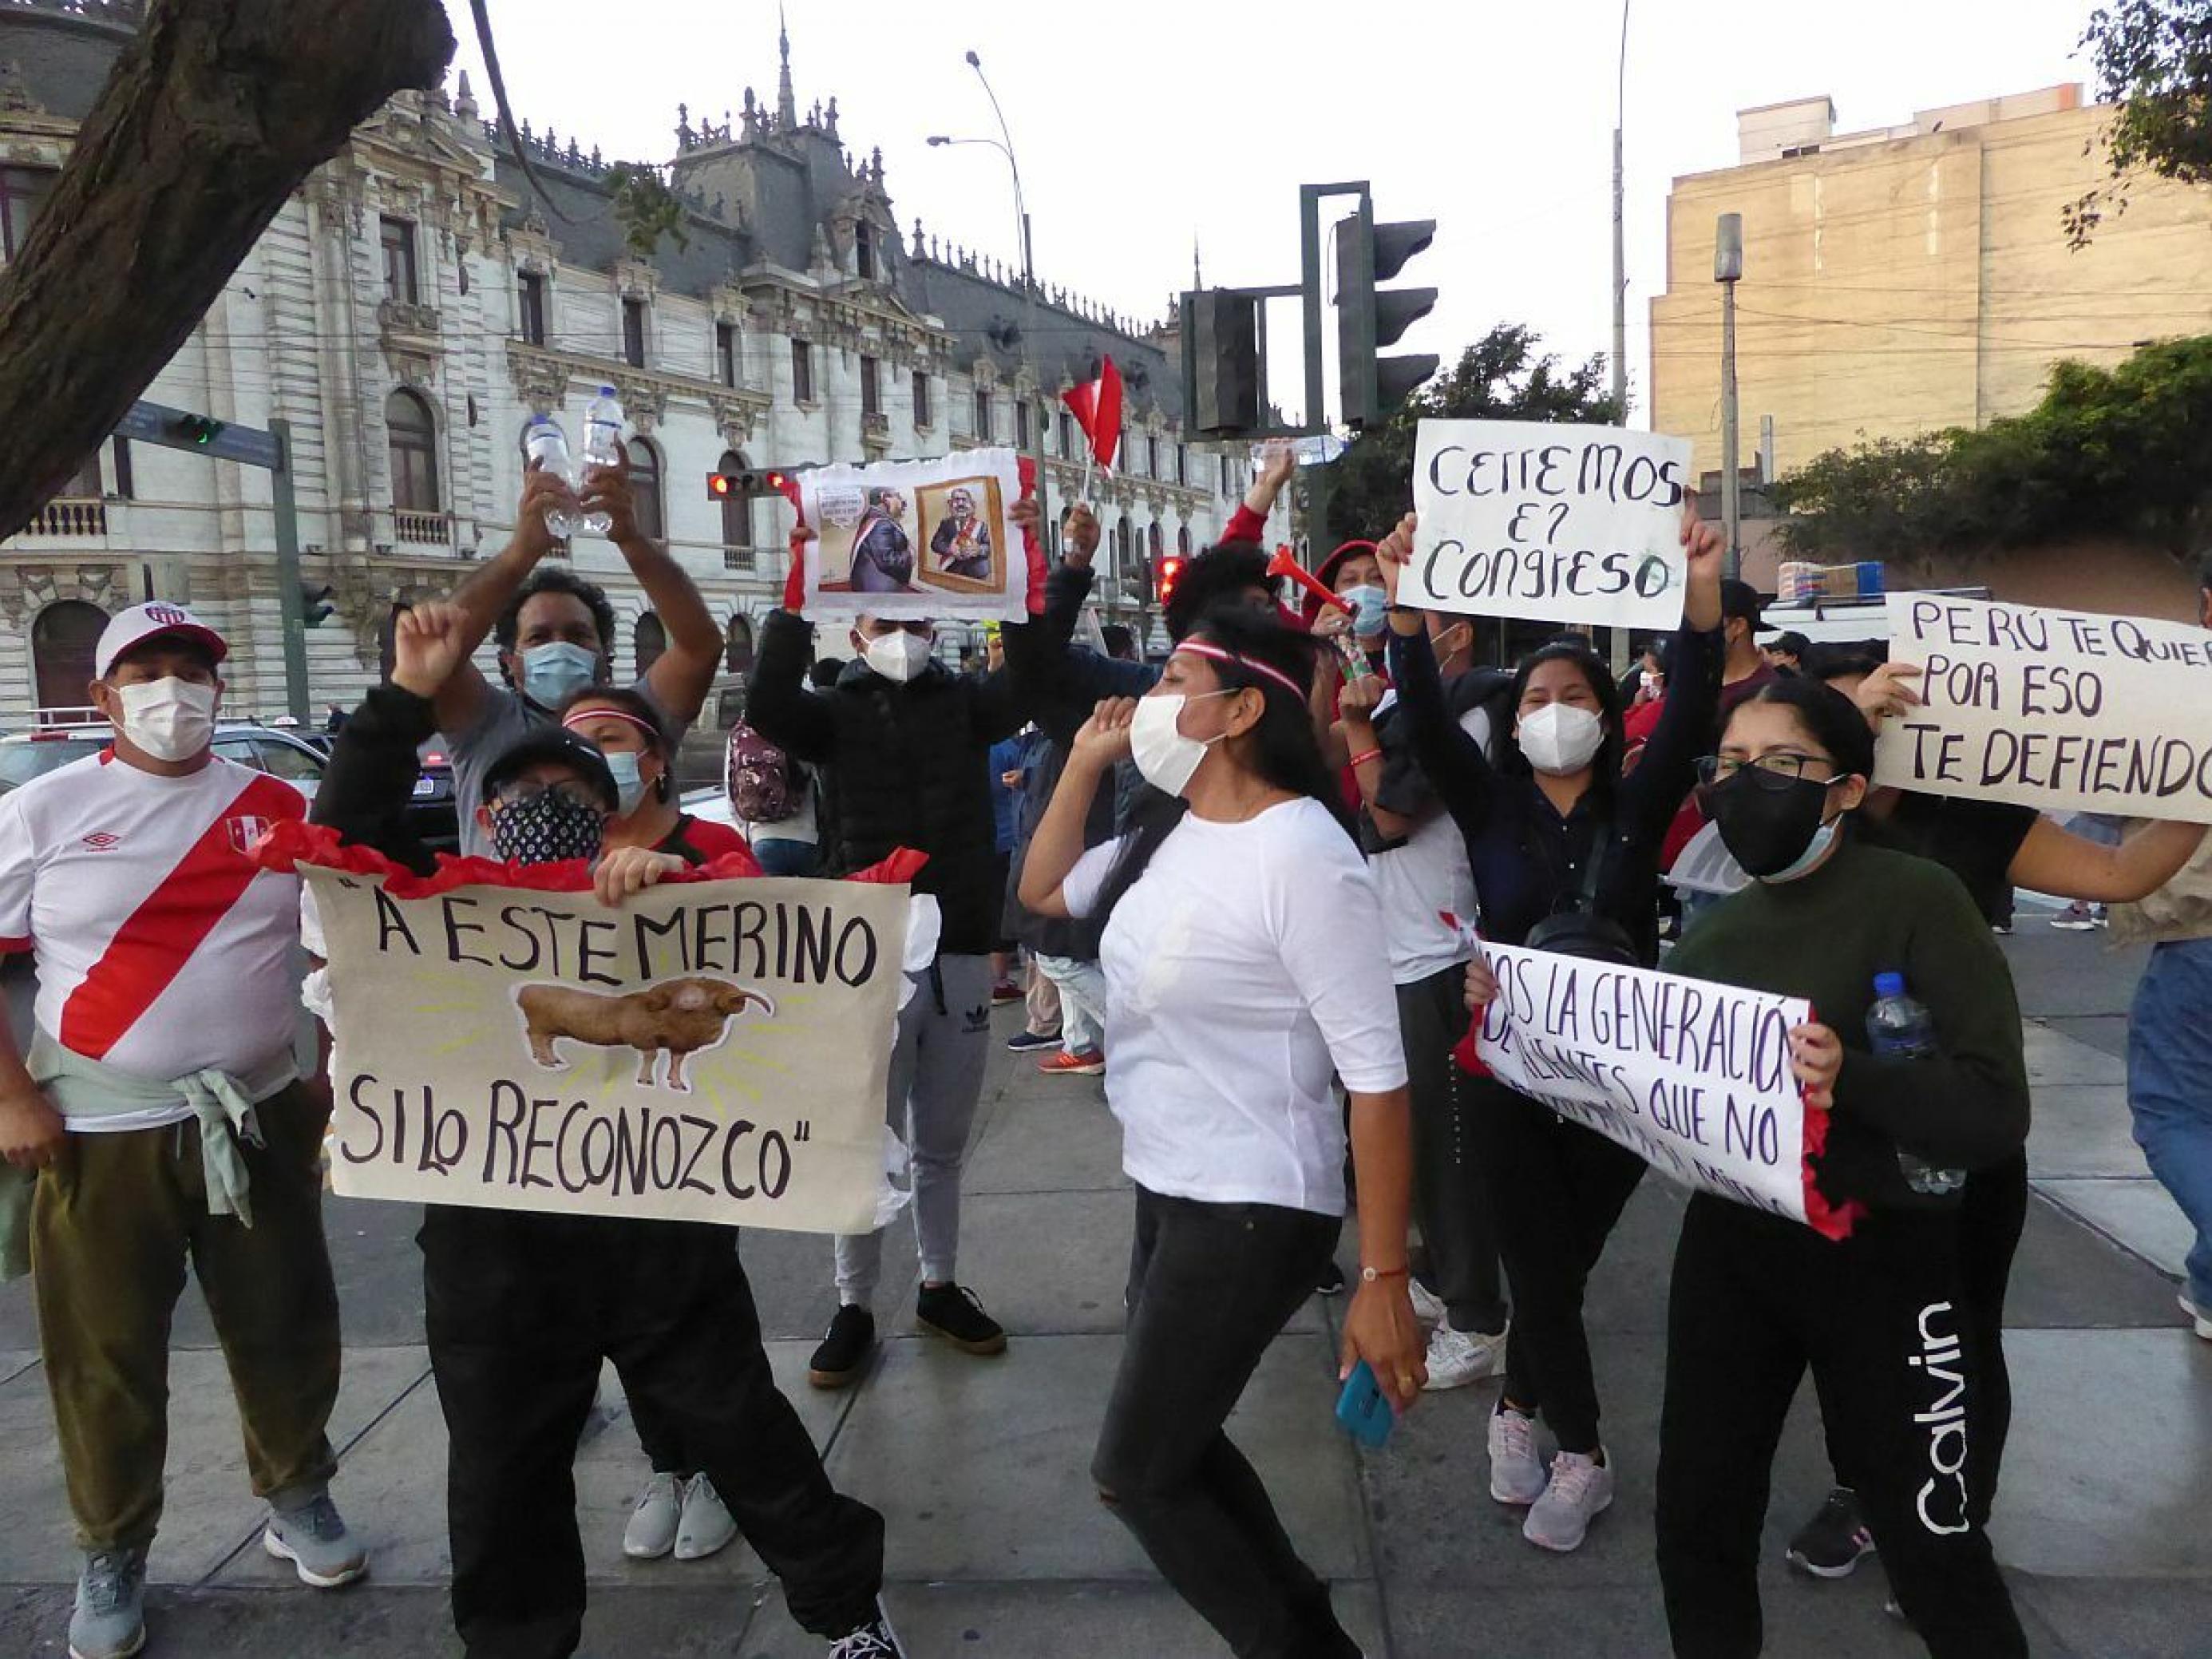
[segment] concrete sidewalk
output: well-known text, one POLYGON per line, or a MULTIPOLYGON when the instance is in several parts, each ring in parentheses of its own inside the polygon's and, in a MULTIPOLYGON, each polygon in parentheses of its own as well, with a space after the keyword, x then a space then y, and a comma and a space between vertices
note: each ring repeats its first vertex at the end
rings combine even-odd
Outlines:
MULTIPOLYGON (((776 1364, 841 1485, 885 1512, 892 1612, 915 1655, 1218 1656, 1222 1647, 1167 1589, 1091 1492, 1087 1462, 1118 1355, 1130 1206, 1114 1126, 1095 1081, 1048 1078, 999 1050, 970 1163, 961 1273, 1014 1334, 1004 1358, 973 1360, 913 1332, 910 1291, 882 1299, 883 1359, 863 1386, 834 1396, 805 1387, 804 1361, 831 1308, 826 1240, 751 1232, 743 1244, 776 1364)), ((2018 1402, 1997 1535, 2039 1653, 2093 1659, 2179 1659, 2212 1647, 2212 1531, 2204 1525, 2212 1462, 2212 1349, 2184 1331, 2169 1280, 2176 1218, 2129 1142, 2116 1060, 2085 1042, 2031 1025, 2039 1117, 2031 1152, 2039 1189, 2014 1285, 2011 1348, 2018 1402)), ((1486 1496, 1482 1428, 1495 1385, 1427 1397, 1382 1455, 1357 1455, 1329 1422, 1335 1390, 1332 1307, 1316 1299, 1278 1340, 1232 1425, 1353 1631, 1373 1655, 1645 1656, 1666 1651, 1650 1525, 1668 1255, 1681 1199, 1654 1178, 1638 1196, 1593 1285, 1589 1313, 1621 1496, 1577 1556, 1543 1556, 1486 1496)), ((338 1499, 377 1552, 372 1580, 336 1595, 304 1591, 261 1553, 226 1379, 197 1295, 179 1309, 167 1517, 152 1562, 152 1652, 276 1659, 338 1652, 386 1657, 456 1653, 446 1613, 442 1425, 422 1346, 420 1279, 409 1210, 333 1200, 328 1214, 349 1329, 338 1499)), ((756 1558, 740 1546, 707 1563, 626 1563, 618 1538, 645 1468, 611 1375, 577 1462, 578 1500, 593 1584, 586 1654, 785 1656, 823 1650, 790 1623, 756 1558)), ((9 1501, 0 1515, 0 1654, 59 1655, 75 1567, 28 1297, 20 1285, 0 1293, 0 1455, 9 1501)), ((1878 1571, 1834 1586, 1792 1578, 1779 1567, 1783 1540, 1829 1485, 1805 1399, 1777 1465, 1768 1544, 1768 1652, 1813 1659, 1921 1652, 1881 1612, 1878 1571)), ((912 1235, 896 1231, 884 1282, 910 1284, 912 1235)))

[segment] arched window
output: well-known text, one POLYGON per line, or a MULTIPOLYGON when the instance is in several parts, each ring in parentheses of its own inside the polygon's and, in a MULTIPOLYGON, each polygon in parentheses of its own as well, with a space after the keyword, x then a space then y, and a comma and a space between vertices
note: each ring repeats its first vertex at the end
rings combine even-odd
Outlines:
POLYGON ((393 506, 398 511, 434 514, 441 510, 435 428, 428 405, 416 393, 402 388, 391 393, 386 406, 393 506))
POLYGON ((632 438, 623 446, 629 462, 629 477, 637 526, 641 534, 652 541, 662 541, 665 535, 661 459, 651 442, 642 438, 632 438))
POLYGON ((1155 562, 1164 554, 1164 532, 1162 525, 1156 520, 1150 524, 1147 534, 1149 554, 1155 562))
POLYGON ((1177 549, 1179 555, 1187 557, 1190 556, 1192 551, 1192 536, 1188 524, 1179 526, 1177 533, 1177 549))
POLYGON ((89 701, 88 687, 94 677, 95 646, 109 618, 98 606, 83 600, 68 599, 47 605, 33 620, 30 634, 39 705, 43 708, 82 708, 89 701))
POLYGON ((649 611, 640 615, 633 627, 633 644, 635 673, 641 678, 667 648, 665 627, 656 614, 649 611))
MULTIPOLYGON (((737 489, 721 500, 721 539, 726 549, 750 550, 754 545, 752 503, 755 498, 750 489, 737 489)), ((743 474, 750 470, 750 464, 741 452, 732 450, 724 452, 717 469, 724 474, 743 474)))
POLYGON ((748 672, 753 665, 754 653, 753 631, 749 619, 742 614, 732 616, 726 631, 726 671, 733 674, 748 672))

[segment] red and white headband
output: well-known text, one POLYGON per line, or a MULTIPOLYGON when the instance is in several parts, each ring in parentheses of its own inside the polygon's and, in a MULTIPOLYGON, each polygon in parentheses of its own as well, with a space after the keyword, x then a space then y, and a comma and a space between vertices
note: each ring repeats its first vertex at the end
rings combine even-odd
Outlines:
POLYGON ((1176 645, 1176 651, 1192 654, 1267 678, 1302 701, 1310 695, 1288 675, 1272 665, 1245 657, 1203 641, 1185 641, 1176 645))
POLYGON ((578 708, 567 716, 562 723, 564 730, 577 732, 584 721, 611 719, 629 724, 645 733, 658 749, 665 742, 662 732, 654 724, 625 709, 605 704, 578 708))

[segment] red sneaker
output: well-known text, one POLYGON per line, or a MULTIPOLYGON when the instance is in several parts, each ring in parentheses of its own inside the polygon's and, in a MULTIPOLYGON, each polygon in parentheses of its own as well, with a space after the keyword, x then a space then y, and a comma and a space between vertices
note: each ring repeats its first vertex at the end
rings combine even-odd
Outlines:
POLYGON ((1025 994, 1022 987, 1011 980, 1000 980, 994 985, 991 995, 994 1006, 1024 1000, 1025 994))
POLYGON ((1104 1073, 1105 1063, 1102 1051, 1091 1049, 1073 1054, 1063 1051, 1040 1063, 1038 1066, 1040 1073, 1049 1075, 1095 1076, 1104 1073))

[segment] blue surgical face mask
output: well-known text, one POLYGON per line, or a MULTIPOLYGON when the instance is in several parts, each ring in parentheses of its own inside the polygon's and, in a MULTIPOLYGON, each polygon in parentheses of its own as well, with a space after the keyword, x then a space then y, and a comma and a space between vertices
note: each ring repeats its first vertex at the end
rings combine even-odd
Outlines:
POLYGON ((564 641, 529 647, 520 653, 520 688, 523 695, 539 708, 550 711, 557 709, 569 696, 596 684, 599 665, 599 654, 580 646, 564 641))
POLYGON ((625 817, 635 810, 649 786, 641 775, 641 756, 632 752, 608 750, 604 755, 617 787, 617 815, 625 817))
POLYGON ((1381 586, 1362 584, 1346 590, 1338 596, 1353 605, 1352 628, 1355 635, 1361 637, 1371 637, 1382 633, 1387 625, 1388 593, 1381 586))

